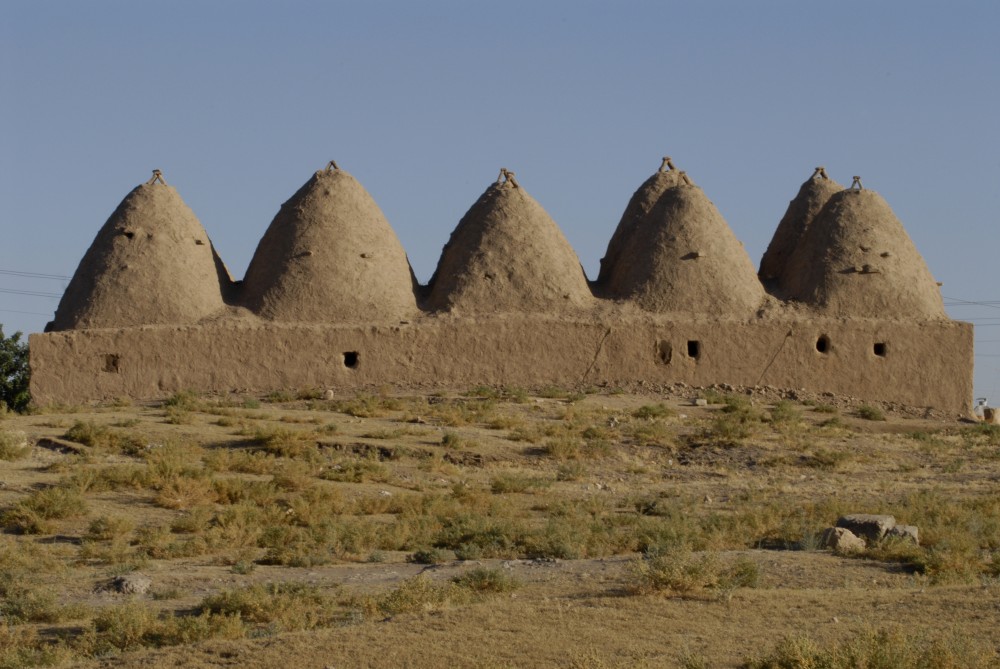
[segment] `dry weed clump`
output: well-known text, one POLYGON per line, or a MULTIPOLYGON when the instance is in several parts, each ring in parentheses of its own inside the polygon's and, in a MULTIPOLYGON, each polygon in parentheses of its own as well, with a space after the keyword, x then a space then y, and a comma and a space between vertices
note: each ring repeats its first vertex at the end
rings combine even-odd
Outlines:
POLYGON ((886 420, 884 412, 879 408, 869 405, 861 405, 855 412, 858 417, 865 420, 878 421, 884 421, 886 420))
MULTIPOLYGON (((58 589, 51 582, 52 576, 66 572, 64 556, 48 545, 22 542, 4 538, 0 542, 0 625, 17 625, 27 623, 45 623, 52 624, 80 618, 84 615, 83 608, 77 605, 63 603, 58 589)), ((23 644, 28 640, 7 629, 10 643, 23 644)), ((0 643, 0 657, 4 647, 0 643)), ((0 630, 0 639, 4 633, 0 630)))
POLYGON ((756 587, 759 583, 759 568, 753 561, 744 558, 729 566, 723 566, 717 555, 711 552, 696 553, 683 547, 673 547, 662 552, 647 554, 633 563, 633 576, 627 588, 635 594, 654 594, 685 598, 697 596, 704 590, 713 590, 719 593, 728 594, 740 587, 756 587))
POLYGON ((480 567, 471 570, 459 576, 453 577, 452 582, 459 586, 481 595, 490 594, 500 594, 512 592, 521 586, 520 582, 508 573, 501 569, 493 569, 480 567))
POLYGON ((908 633, 898 628, 868 629, 844 640, 828 645, 823 645, 805 636, 792 637, 782 640, 770 651, 760 656, 748 659, 741 665, 741 669, 852 669, 863 667, 886 669, 995 669, 1000 665, 995 652, 988 643, 965 636, 958 632, 932 635, 908 633))
POLYGON ((264 452, 278 457, 295 458, 301 458, 312 461, 317 461, 321 459, 317 443, 319 435, 312 431, 296 430, 272 426, 252 428, 249 434, 250 438, 245 444, 249 446, 261 448, 264 452))
POLYGON ((518 581, 499 569, 477 568, 456 577, 447 583, 436 583, 424 574, 405 580, 396 588, 380 594, 352 598, 347 601, 348 605, 354 608, 366 619, 376 619, 408 613, 424 613, 467 604, 514 591, 521 585, 518 581))
POLYGON ((25 433, 21 431, 11 431, 0 429, 0 460, 11 461, 22 459, 28 456, 31 451, 31 447, 27 440, 25 433))
POLYGON ((41 489, 20 500, 15 506, 0 516, 0 521, 9 530, 26 534, 49 534, 55 529, 57 521, 83 516, 87 513, 87 505, 85 499, 78 491, 68 488, 54 486, 41 489))
POLYGON ((189 644, 208 639, 236 639, 246 636, 246 628, 238 616, 214 615, 210 613, 195 616, 187 615, 178 616, 162 615, 148 605, 135 601, 120 605, 105 608, 95 616, 90 629, 72 644, 79 654, 94 656, 105 656, 149 646, 156 647, 189 644))
POLYGON ((64 438, 84 445, 99 451, 129 455, 138 455, 145 449, 146 445, 143 439, 136 435, 97 424, 91 421, 76 421, 63 436, 64 438))
POLYGON ((234 618, 254 628, 263 627, 269 633, 306 630, 329 626, 341 618, 329 598, 315 587, 306 584, 291 582, 255 584, 243 589, 227 590, 205 598, 197 609, 201 613, 234 618))
POLYGON ((0 667, 7 669, 18 669, 32 667, 60 666, 70 662, 74 654, 72 648, 63 643, 53 643, 41 638, 37 628, 12 625, 5 621, 0 621, 0 667))

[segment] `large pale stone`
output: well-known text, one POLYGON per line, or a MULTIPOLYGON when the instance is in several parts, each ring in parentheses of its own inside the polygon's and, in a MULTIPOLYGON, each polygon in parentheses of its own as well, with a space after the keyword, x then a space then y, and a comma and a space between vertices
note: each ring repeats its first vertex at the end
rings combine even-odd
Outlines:
POLYGON ((846 554, 859 552, 865 550, 866 546, 864 540, 860 538, 847 529, 838 527, 831 527, 826 530, 823 535, 821 541, 822 546, 833 550, 838 553, 846 554))
POLYGON ((895 518, 890 515, 864 514, 851 514, 839 518, 836 524, 837 527, 848 529, 856 535, 862 537, 868 541, 873 542, 881 540, 896 524, 895 518))

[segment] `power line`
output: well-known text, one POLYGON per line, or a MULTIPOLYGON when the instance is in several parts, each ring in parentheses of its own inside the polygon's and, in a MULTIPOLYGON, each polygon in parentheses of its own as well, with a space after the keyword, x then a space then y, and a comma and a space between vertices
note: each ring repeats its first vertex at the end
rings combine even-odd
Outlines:
POLYGON ((42 297, 57 299, 62 297, 62 293, 54 293, 38 291, 30 291, 0 288, 0 293, 3 293, 29 296, 42 297))
POLYGON ((13 313, 26 314, 33 315, 46 316, 50 316, 50 313, 37 312, 31 311, 16 310, 6 309, 0 309, 0 312, 13 313))
POLYGON ((943 299, 952 302, 951 306, 979 306, 1000 309, 1000 302, 996 301, 977 301, 965 300, 958 298, 943 296, 943 299))
POLYGON ((0 269, 0 275, 5 275, 32 278, 46 279, 63 281, 67 281, 71 279, 71 277, 60 275, 49 274, 0 269))

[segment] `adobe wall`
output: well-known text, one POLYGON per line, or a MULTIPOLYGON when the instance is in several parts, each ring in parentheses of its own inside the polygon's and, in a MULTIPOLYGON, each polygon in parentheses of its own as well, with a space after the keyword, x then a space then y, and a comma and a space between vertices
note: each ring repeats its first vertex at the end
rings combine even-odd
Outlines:
POLYGON ((821 319, 743 322, 678 322, 657 314, 610 313, 600 318, 581 320, 521 314, 475 317, 427 316, 396 325, 287 324, 235 318, 196 326, 165 326, 67 331, 30 335, 31 395, 39 405, 128 398, 159 398, 184 389, 202 392, 256 392, 323 387, 345 390, 385 386, 419 389, 495 384, 522 386, 622 383, 644 380, 657 383, 760 385, 842 394, 873 401, 887 401, 968 415, 973 386, 972 325, 951 321, 899 322, 821 319))

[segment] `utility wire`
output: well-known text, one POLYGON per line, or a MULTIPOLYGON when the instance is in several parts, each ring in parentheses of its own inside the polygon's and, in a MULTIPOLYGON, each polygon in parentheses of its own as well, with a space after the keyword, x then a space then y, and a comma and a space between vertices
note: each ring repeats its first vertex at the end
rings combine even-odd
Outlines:
POLYGON ((62 297, 62 293, 54 293, 38 291, 30 291, 0 288, 0 293, 41 297, 57 299, 62 297))
POLYGON ((52 313, 47 313, 39 312, 18 310, 4 309, 0 309, 0 312, 13 313, 34 315, 45 316, 50 316, 52 313))
POLYGON ((974 301, 951 297, 943 297, 943 299, 952 302, 951 306, 982 306, 992 308, 1000 309, 1000 302, 994 301, 974 301))
POLYGON ((0 269, 0 275, 5 275, 32 278, 47 279, 63 281, 69 281, 71 277, 60 275, 9 270, 0 269))

